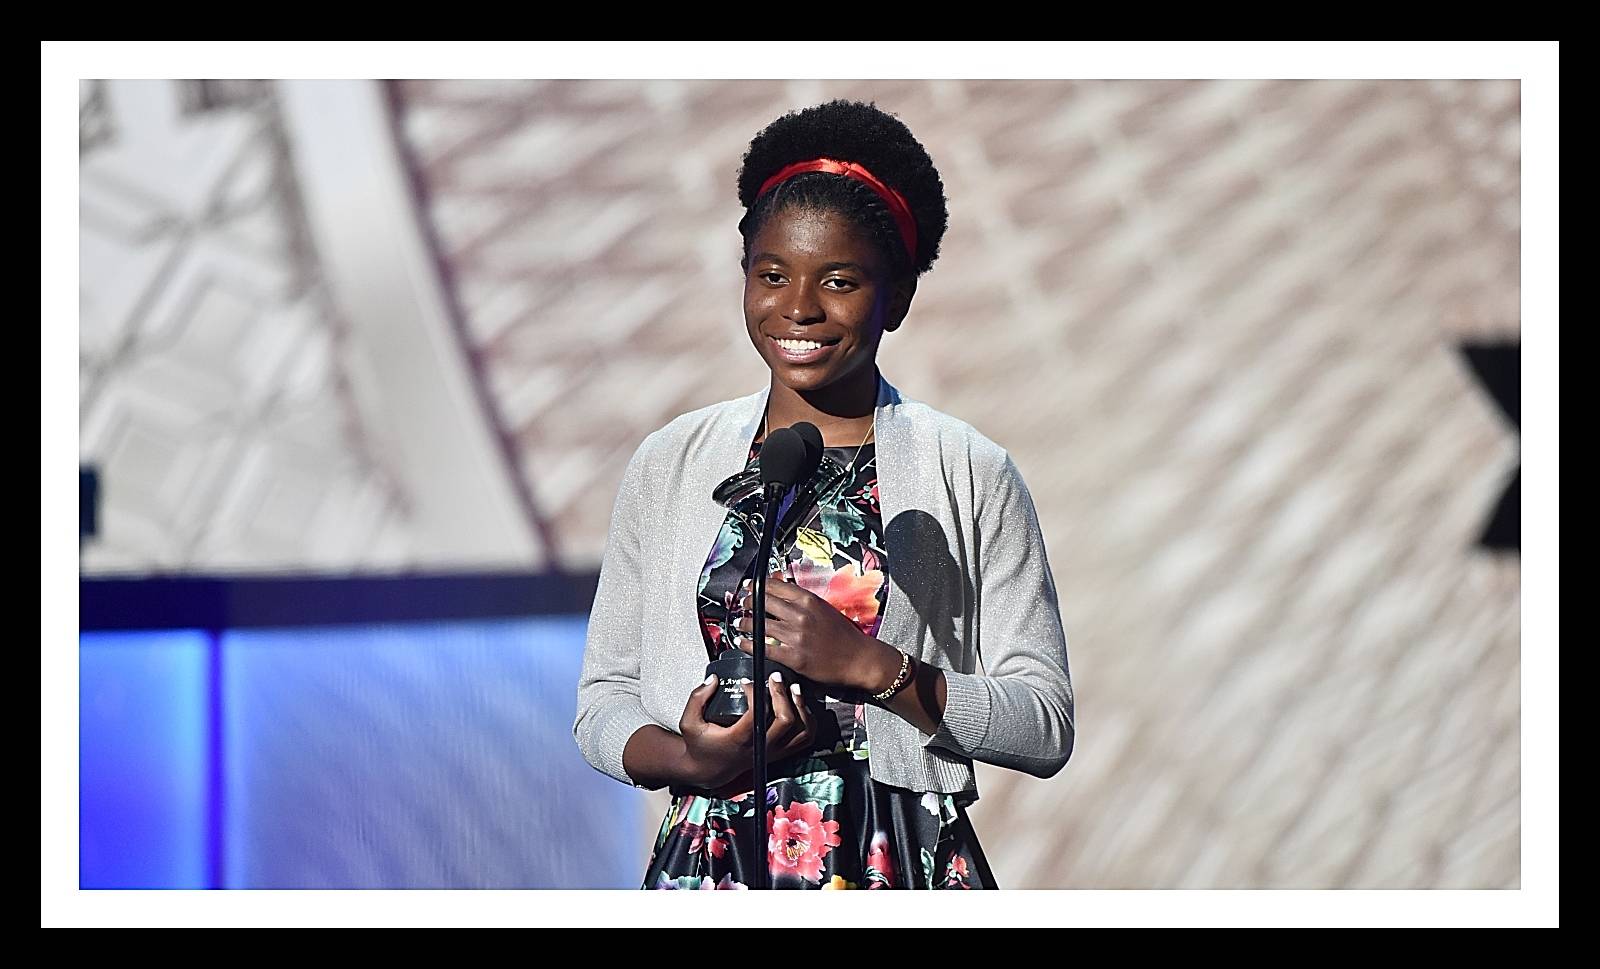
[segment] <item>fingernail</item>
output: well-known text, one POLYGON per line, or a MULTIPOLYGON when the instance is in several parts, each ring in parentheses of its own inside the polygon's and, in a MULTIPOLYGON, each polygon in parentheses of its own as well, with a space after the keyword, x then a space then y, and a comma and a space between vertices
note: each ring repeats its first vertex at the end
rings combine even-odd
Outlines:
POLYGON ((716 676, 715 674, 711 674, 706 677, 702 685, 709 685, 715 680, 716 676))
POLYGON ((782 683, 782 677, 780 672, 774 671, 769 678, 772 682, 780 684, 782 683))
POLYGON ((801 695, 801 689, 800 684, 797 682, 792 684, 790 688, 792 693, 797 697, 801 695))

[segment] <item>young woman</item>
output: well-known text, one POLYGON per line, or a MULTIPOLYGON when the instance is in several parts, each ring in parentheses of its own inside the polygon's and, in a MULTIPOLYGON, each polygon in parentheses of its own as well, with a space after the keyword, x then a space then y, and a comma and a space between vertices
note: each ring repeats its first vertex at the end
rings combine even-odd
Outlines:
POLYGON ((967 423, 905 396, 882 376, 876 363, 881 339, 904 324, 920 277, 934 262, 948 220, 942 182, 926 151, 899 120, 872 105, 838 100, 782 116, 753 138, 738 175, 747 337, 772 373, 766 389, 679 416, 647 437, 630 460, 614 509, 585 651, 574 736, 589 763, 621 782, 674 792, 643 879, 643 889, 747 888, 749 840, 761 838, 773 889, 996 888, 965 809, 977 798, 974 759, 1048 778, 1064 767, 1074 744, 1073 696, 1057 595, 1031 496, 1008 452, 967 423), (769 785, 764 806, 752 794, 753 714, 725 728, 705 721, 705 706, 722 684, 704 676, 706 663, 729 647, 751 652, 750 579, 766 567, 766 656, 805 682, 767 681, 773 720, 766 732, 769 785), (760 495, 723 507, 710 497, 724 479, 758 465, 767 434, 803 421, 820 429, 826 458, 783 513, 770 561, 757 563, 759 537, 750 518, 760 495))

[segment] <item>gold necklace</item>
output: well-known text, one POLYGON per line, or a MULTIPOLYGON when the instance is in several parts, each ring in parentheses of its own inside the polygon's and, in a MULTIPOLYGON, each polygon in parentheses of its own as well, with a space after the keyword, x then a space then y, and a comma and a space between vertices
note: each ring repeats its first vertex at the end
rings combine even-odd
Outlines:
MULTIPOLYGON (((875 414, 874 420, 862 442, 847 468, 847 472, 853 472, 856 461, 859 457, 860 453, 868 439, 872 437, 875 430, 875 414)), ((770 406, 764 415, 762 443, 764 444, 767 437, 770 433, 770 406)), ((850 480, 851 475, 847 473, 846 482, 850 480)))

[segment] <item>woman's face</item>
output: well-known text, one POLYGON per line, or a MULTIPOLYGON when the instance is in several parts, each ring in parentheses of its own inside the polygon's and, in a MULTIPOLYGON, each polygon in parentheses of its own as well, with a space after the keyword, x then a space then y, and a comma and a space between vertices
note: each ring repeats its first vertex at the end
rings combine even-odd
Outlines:
POLYGON ((797 392, 818 390, 860 373, 873 373, 876 353, 882 333, 897 328, 909 308, 910 288, 891 284, 877 251, 854 225, 835 213, 788 209, 774 214, 752 240, 745 274, 744 309, 749 336, 776 379, 797 392), (793 338, 824 343, 819 350, 787 350, 776 341, 793 338))

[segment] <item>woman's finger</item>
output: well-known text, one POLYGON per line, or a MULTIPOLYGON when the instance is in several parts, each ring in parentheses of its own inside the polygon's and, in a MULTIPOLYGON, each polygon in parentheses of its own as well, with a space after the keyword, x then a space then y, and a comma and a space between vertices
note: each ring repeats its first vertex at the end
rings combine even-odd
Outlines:
MULTIPOLYGON (((774 583, 769 581, 764 601, 768 618, 781 620, 794 615, 795 606, 779 594, 772 592, 774 586, 782 583, 774 583)), ((753 612, 754 606, 753 587, 742 591, 738 606, 747 614, 753 612)))
MULTIPOLYGON (((739 740, 747 748, 754 745, 754 684, 746 682, 742 686, 746 699, 746 711, 731 729, 740 729, 744 732, 739 740)), ((772 718, 776 715, 778 708, 775 699, 771 697, 772 692, 769 688, 769 697, 767 705, 769 748, 771 744, 772 718)))
POLYGON ((767 741, 770 749, 781 750, 789 744, 800 727, 799 716, 793 705, 786 685, 782 682, 780 672, 774 671, 768 678, 768 685, 774 719, 767 732, 767 741))
MULTIPOLYGON (((768 647, 774 646, 774 639, 780 645, 787 642, 785 633, 792 633, 791 629, 787 624, 772 621, 769 616, 769 620, 765 625, 765 634, 768 638, 768 647)), ((741 639, 753 639, 753 622, 747 618, 737 624, 736 629, 741 639)))
POLYGON ((797 711, 798 717, 803 727, 803 737, 808 745, 816 738, 816 721, 802 694, 800 684, 797 682, 790 685, 790 693, 797 711))
POLYGON ((704 718, 704 710, 715 694, 720 682, 714 673, 692 691, 680 720, 679 727, 680 734, 695 730, 703 729, 707 723, 704 718))
POLYGON ((792 691, 795 684, 786 683, 780 686, 786 706, 793 711, 792 729, 784 736, 781 757, 785 758, 808 752, 811 748, 810 742, 813 738, 808 731, 807 716, 802 699, 792 691))
MULTIPOLYGON (((778 661, 788 665, 775 651, 782 651, 788 649, 789 645, 783 637, 787 630, 783 623, 771 622, 770 618, 765 630, 767 655, 778 661)), ((752 626, 753 622, 748 618, 739 621, 736 627, 737 634, 735 646, 745 652, 753 654, 754 640, 752 626)))

